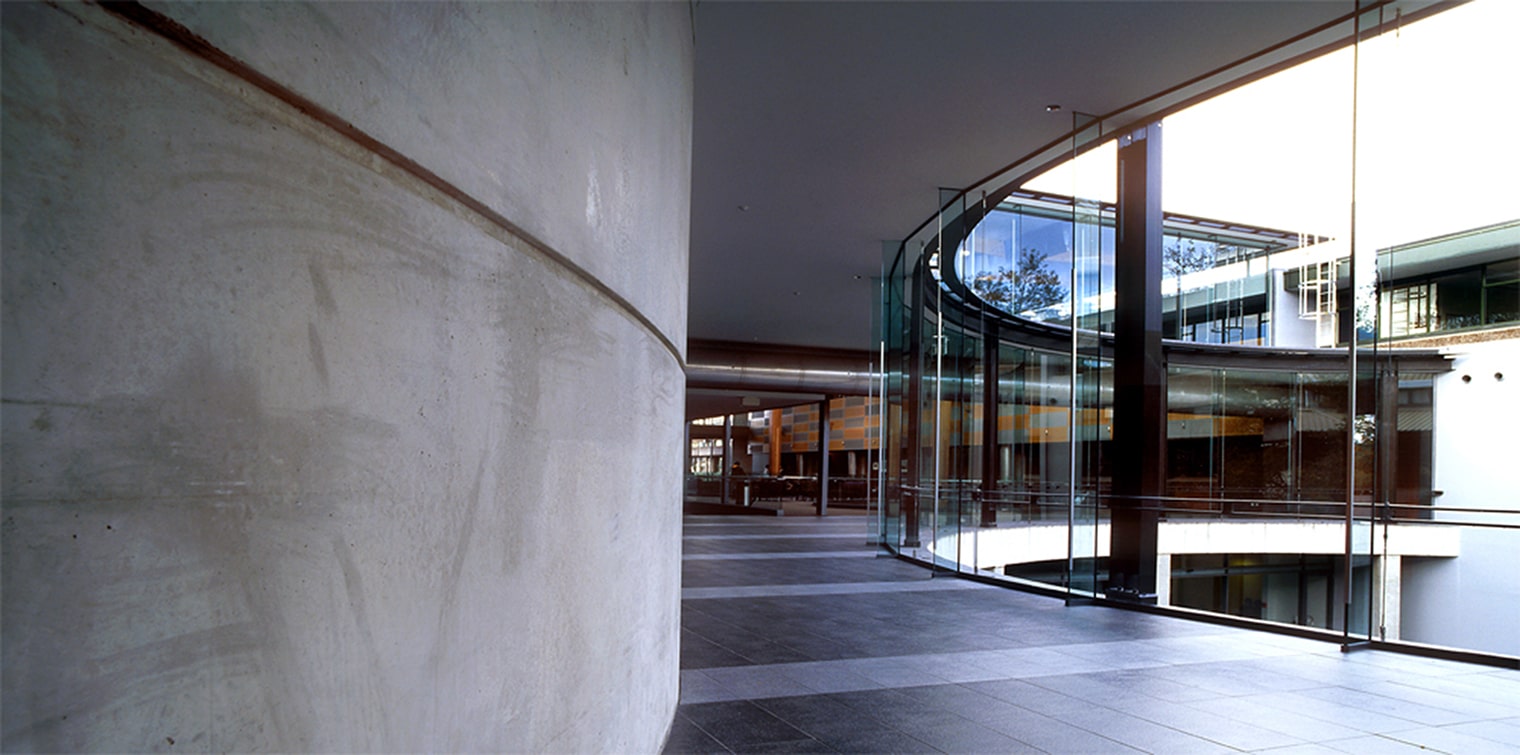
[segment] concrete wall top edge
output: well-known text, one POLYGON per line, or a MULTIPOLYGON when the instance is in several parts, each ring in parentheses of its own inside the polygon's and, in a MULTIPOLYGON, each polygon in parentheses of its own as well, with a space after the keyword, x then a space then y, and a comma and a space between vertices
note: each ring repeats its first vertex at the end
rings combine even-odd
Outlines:
POLYGON ((229 55, 314 102, 456 186, 586 272, 630 304, 680 350, 685 348, 686 302, 658 294, 687 280, 691 138, 693 46, 688 8, 675 3, 176 3, 154 1, 147 4, 229 55))

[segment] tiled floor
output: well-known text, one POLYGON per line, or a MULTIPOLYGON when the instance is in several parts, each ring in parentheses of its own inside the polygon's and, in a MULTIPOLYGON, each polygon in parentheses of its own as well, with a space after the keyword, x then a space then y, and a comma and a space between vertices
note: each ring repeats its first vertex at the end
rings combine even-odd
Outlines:
POLYGON ((1342 654, 1337 645, 1096 606, 1067 607, 1059 600, 943 577, 891 558, 874 558, 860 516, 786 518, 687 517, 683 582, 681 702, 666 752, 1053 752, 1491 753, 1520 751, 1520 672, 1374 651, 1342 654))

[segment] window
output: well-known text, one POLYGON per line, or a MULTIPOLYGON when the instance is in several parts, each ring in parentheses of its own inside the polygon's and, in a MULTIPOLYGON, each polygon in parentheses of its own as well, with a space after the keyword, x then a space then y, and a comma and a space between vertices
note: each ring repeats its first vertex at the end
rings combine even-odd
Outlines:
POLYGON ((1435 290, 1431 283, 1423 282, 1418 284, 1389 289, 1383 293, 1383 317, 1382 336, 1387 337, 1397 337, 1427 333, 1432 330, 1435 290))
POLYGON ((1520 258, 1487 265, 1484 282, 1485 314, 1484 322, 1489 325, 1509 323, 1520 321, 1520 258))

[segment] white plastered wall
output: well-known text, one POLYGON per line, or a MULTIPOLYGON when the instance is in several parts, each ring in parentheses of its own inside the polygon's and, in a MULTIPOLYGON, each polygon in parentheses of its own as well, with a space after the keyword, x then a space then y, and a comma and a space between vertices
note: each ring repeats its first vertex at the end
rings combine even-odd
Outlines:
MULTIPOLYGON (((1440 507, 1520 510, 1520 476, 1516 462, 1520 453, 1520 341, 1506 340, 1453 347, 1453 370, 1435 378, 1434 397, 1435 419, 1432 488, 1442 493, 1433 502, 1440 507)), ((1520 656, 1520 583, 1515 579, 1520 530, 1477 527, 1460 528, 1461 556, 1455 559, 1404 559, 1402 573, 1403 597, 1401 636, 1406 640, 1520 656)), ((1447 521, 1466 517, 1514 522, 1516 517, 1445 512, 1436 515, 1447 521)))

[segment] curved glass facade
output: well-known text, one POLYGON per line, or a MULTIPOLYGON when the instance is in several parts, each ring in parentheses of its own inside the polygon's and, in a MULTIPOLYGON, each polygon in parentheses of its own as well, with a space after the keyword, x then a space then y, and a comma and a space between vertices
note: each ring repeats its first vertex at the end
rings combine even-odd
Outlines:
POLYGON ((1519 20, 1513 4, 1481 0, 1452 9, 1428 2, 1384 2, 1123 111, 1099 116, 1073 114, 1070 134, 955 196, 884 260, 881 335, 886 356, 882 407, 882 499, 877 533, 884 548, 942 569, 1057 591, 1071 599, 1155 604, 1338 633, 1344 641, 1433 645, 1519 657, 1520 592, 1509 575, 1520 538, 1515 436, 1520 270, 1520 145, 1475 133, 1474 124, 1514 122, 1516 104, 1489 91, 1500 71, 1520 70, 1520 54, 1501 37, 1519 20))

